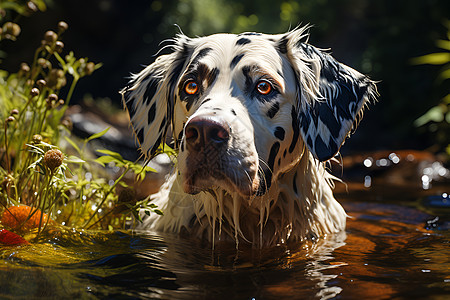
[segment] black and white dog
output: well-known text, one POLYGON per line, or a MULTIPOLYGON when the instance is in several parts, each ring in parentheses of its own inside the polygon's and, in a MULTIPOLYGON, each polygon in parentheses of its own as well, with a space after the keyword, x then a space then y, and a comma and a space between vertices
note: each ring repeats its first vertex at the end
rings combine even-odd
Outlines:
POLYGON ((328 54, 308 44, 306 28, 300 28, 284 34, 270 35, 257 33, 221 34, 195 38, 189 38, 181 34, 175 38, 172 53, 158 57, 156 61, 134 76, 128 86, 121 93, 142 151, 148 158, 153 156, 168 132, 172 132, 177 156, 175 173, 169 177, 158 193, 150 197, 164 212, 164 216, 153 215, 145 219, 140 228, 176 232, 186 231, 193 236, 215 242, 229 239, 253 244, 259 247, 307 239, 341 231, 345 228, 347 214, 332 194, 333 178, 326 170, 323 163, 335 156, 351 130, 358 123, 363 107, 377 94, 374 82, 351 68, 338 62, 328 54))

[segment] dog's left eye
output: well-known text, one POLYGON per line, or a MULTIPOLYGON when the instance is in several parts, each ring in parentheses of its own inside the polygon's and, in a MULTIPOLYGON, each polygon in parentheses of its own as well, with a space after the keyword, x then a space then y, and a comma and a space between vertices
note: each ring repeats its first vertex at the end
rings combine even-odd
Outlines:
POLYGON ((268 95, 273 89, 272 85, 267 81, 266 80, 262 80, 258 82, 256 86, 257 91, 262 95, 268 95))
POLYGON ((184 91, 189 95, 193 95, 197 93, 199 88, 197 83, 195 81, 191 80, 187 82, 186 82, 184 87, 184 91))

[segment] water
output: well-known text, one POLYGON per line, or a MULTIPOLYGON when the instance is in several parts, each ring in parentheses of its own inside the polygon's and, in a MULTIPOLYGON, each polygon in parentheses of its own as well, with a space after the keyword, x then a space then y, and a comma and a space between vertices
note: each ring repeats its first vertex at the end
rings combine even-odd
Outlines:
POLYGON ((336 194, 350 215, 346 232, 321 239, 317 242, 262 250, 237 250, 232 246, 214 251, 191 241, 171 235, 158 235, 146 233, 114 232, 88 232, 65 229, 54 229, 41 239, 28 246, 0 247, 0 299, 31 299, 35 298, 56 299, 148 299, 329 299, 448 299, 450 295, 450 235, 448 223, 448 206, 440 206, 440 200, 426 195, 436 195, 434 190, 416 190, 408 188, 391 190, 374 186, 370 189, 361 188, 363 182, 358 186, 348 185, 349 193, 338 187, 336 194), (440 221, 434 218, 440 214, 440 221))

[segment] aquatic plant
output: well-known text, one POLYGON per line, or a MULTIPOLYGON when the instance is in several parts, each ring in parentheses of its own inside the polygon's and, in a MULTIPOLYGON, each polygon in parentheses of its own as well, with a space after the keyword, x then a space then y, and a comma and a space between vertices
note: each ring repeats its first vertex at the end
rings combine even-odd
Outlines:
MULTIPOLYGON (((18 71, 13 74, 0 69, 0 160, 0 210, 3 210, 2 226, 17 232, 34 229, 39 233, 54 220, 64 225, 82 228, 112 228, 123 227, 125 223, 130 221, 129 211, 138 217, 139 202, 130 198, 125 202, 119 196, 117 186, 131 190, 122 180, 127 172, 135 172, 137 180, 142 180, 146 172, 154 171, 150 168, 124 159, 117 153, 105 150, 98 150, 100 157, 96 159, 87 155, 86 146, 91 140, 99 138, 106 133, 106 129, 81 141, 71 136, 69 119, 65 118, 65 114, 76 86, 80 79, 91 74, 102 66, 83 58, 76 58, 74 52, 66 50, 61 38, 69 26, 66 22, 60 21, 56 31, 50 30, 45 33, 31 63, 22 63, 18 71), (116 180, 108 179, 113 176, 100 166, 114 165, 124 170, 116 180), (70 149, 62 149, 63 141, 72 148, 75 155, 64 154, 70 149), (116 206, 121 207, 119 215, 117 212, 116 206)), ((45 10, 45 2, 34 0, 21 5, 14 1, 1 1, 0 6, 0 44, 4 40, 14 41, 20 36, 21 28, 16 22, 6 21, 7 14, 12 11, 20 15, 30 14, 30 7, 39 10, 45 10)), ((161 213, 155 206, 148 206, 149 211, 161 213)))

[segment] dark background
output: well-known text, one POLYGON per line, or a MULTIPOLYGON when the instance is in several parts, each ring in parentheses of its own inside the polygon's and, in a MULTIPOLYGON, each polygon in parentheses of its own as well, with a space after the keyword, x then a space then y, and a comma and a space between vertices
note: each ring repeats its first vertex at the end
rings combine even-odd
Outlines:
POLYGON ((331 49, 334 57, 340 61, 368 75, 374 80, 380 81, 378 87, 380 95, 379 102, 369 108, 359 128, 343 149, 344 154, 353 151, 387 149, 431 149, 436 152, 443 149, 436 140, 436 130, 427 126, 418 128, 413 125, 413 121, 437 104, 450 90, 449 80, 438 83, 436 79, 442 67, 430 65, 412 65, 411 58, 440 51, 436 46, 436 39, 447 39, 447 29, 443 23, 450 18, 450 0, 427 0, 421 1, 399 0, 328 0, 280 1, 220 0, 216 1, 196 0, 132 1, 114 0, 57 0, 47 2, 47 10, 19 20, 23 31, 16 42, 5 41, 0 44, 1 50, 8 54, 0 67, 12 72, 17 71, 22 61, 31 63, 35 48, 39 45, 45 31, 56 28, 57 22, 64 19, 70 26, 63 38, 66 48, 74 51, 76 57, 88 57, 90 61, 103 63, 103 67, 91 76, 80 81, 73 98, 74 103, 79 102, 87 93, 96 98, 110 98, 117 107, 121 106, 118 92, 127 82, 127 77, 132 72, 137 72, 153 61, 162 41, 173 37, 178 31, 177 24, 187 36, 194 36, 222 32, 258 31, 268 33, 280 33, 302 24, 312 24, 310 43, 318 47, 331 49))

